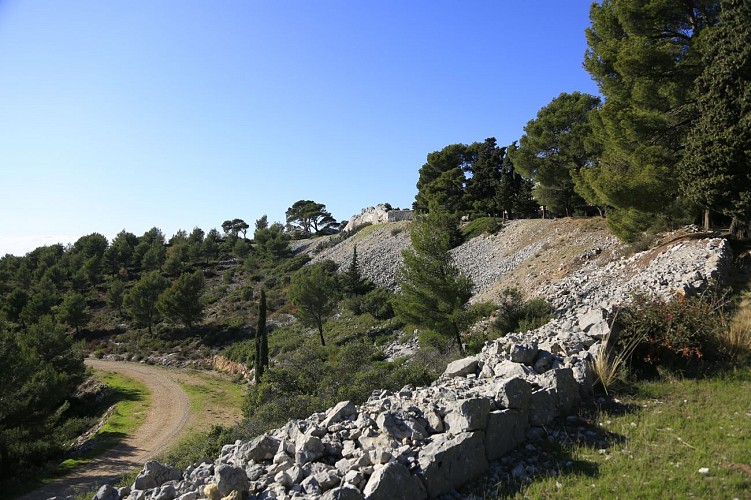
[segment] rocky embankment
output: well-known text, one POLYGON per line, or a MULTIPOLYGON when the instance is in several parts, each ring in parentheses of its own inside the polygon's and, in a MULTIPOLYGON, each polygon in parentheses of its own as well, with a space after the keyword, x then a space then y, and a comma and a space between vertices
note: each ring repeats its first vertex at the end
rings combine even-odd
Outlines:
MULTIPOLYGON (((225 445, 219 457, 205 460, 181 471, 154 462, 147 464, 131 488, 116 490, 105 485, 98 494, 98 498, 163 499, 233 498, 270 499, 416 499, 441 497, 488 472, 494 463, 558 417, 567 415, 581 399, 591 397, 593 380, 589 364, 609 330, 609 316, 615 306, 627 300, 636 290, 659 295, 698 292, 720 277, 730 263, 730 248, 722 239, 688 239, 663 248, 606 263, 597 260, 609 247, 578 248, 570 257, 579 263, 574 271, 538 287, 556 307, 556 319, 538 330, 510 335, 487 344, 480 354, 451 363, 439 379, 428 387, 405 387, 396 393, 377 391, 362 406, 345 401, 326 411, 286 425, 250 441, 225 445)), ((529 272, 522 263, 506 273, 529 272)), ((543 251, 543 244, 532 252, 533 258, 543 251)), ((554 270, 570 264, 554 262, 554 270)))

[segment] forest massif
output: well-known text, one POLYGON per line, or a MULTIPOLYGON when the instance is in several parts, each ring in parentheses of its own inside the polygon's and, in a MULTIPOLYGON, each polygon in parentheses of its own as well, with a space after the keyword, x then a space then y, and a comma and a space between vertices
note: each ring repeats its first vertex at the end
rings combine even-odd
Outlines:
MULTIPOLYGON (((337 270, 332 262, 307 265, 310 257, 291 251, 290 240, 337 231, 336 222, 323 204, 301 199, 289 208, 284 225, 259 217, 249 238, 250 225, 241 219, 226 220, 218 229, 179 231, 169 239, 156 227, 139 236, 124 230, 111 240, 95 232, 71 244, 40 247, 23 256, 5 255, 0 264, 0 481, 21 480, 49 461, 61 457, 72 439, 90 425, 97 413, 78 389, 86 377, 85 354, 105 355, 117 348, 137 359, 152 351, 179 352, 185 357, 206 358, 218 352, 256 369, 257 383, 248 390, 245 424, 234 429, 218 429, 194 453, 203 453, 239 432, 249 436, 293 416, 305 416, 343 399, 362 400, 374 389, 424 383, 435 376, 450 350, 467 348, 464 327, 488 312, 488 306, 467 306, 472 284, 455 271, 447 251, 479 230, 499 227, 507 218, 585 215, 604 216, 612 232, 627 242, 688 223, 729 224, 733 237, 748 238, 751 217, 751 6, 747 0, 689 1, 604 0, 592 5, 584 65, 598 84, 601 97, 576 92, 560 94, 528 122, 520 139, 504 148, 493 137, 469 145, 453 144, 429 154, 419 172, 412 237, 413 249, 406 252, 400 294, 378 288, 359 276, 356 250, 350 268, 337 270), (427 332, 419 363, 389 362, 378 348, 404 326, 418 326, 427 332), (294 315, 301 321, 265 325, 268 318, 294 315), (335 311, 347 322, 326 323, 335 311), (319 333, 312 340, 305 333, 307 326, 319 333), (255 360, 275 356, 275 363, 259 363, 255 360)), ((550 313, 539 302, 531 306, 543 317, 550 313)), ((329 244, 350 236, 342 234, 327 240, 329 244)))

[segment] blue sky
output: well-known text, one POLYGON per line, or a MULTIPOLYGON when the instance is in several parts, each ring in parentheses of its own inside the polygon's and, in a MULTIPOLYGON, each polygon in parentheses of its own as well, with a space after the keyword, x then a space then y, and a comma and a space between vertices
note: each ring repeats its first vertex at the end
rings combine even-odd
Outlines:
POLYGON ((419 169, 429 153, 454 143, 469 143, 495 136, 501 146, 519 139, 528 120, 561 92, 598 92, 582 65, 590 0, 489 1, 221 0, 100 1, 0 0, 0 254, 23 254, 42 244, 73 242, 82 235, 98 232, 110 238, 123 229, 139 235, 156 225, 169 237, 179 229, 219 227, 225 219, 241 218, 251 224, 262 215, 283 222, 285 210, 300 198, 324 203, 338 221, 380 202, 408 208, 414 199, 419 169))

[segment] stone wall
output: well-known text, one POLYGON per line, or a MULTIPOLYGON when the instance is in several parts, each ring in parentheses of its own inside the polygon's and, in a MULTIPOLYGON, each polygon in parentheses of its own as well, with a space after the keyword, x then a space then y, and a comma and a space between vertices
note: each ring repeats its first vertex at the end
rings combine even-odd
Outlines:
POLYGON ((390 222, 395 222, 412 219, 412 210, 394 210, 387 204, 379 204, 374 207, 368 207, 362 210, 360 214, 351 217, 343 231, 346 232, 355 230, 356 228, 365 224, 380 224, 390 222))

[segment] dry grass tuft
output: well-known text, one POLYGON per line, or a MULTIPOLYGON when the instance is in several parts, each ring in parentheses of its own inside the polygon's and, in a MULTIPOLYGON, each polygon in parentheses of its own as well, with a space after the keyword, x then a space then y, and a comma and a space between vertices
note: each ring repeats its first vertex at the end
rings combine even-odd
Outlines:
POLYGON ((731 320, 726 328, 722 329, 722 333, 724 337, 720 339, 726 348, 731 360, 738 362, 751 357, 751 299, 747 299, 742 300, 738 310, 731 320))

